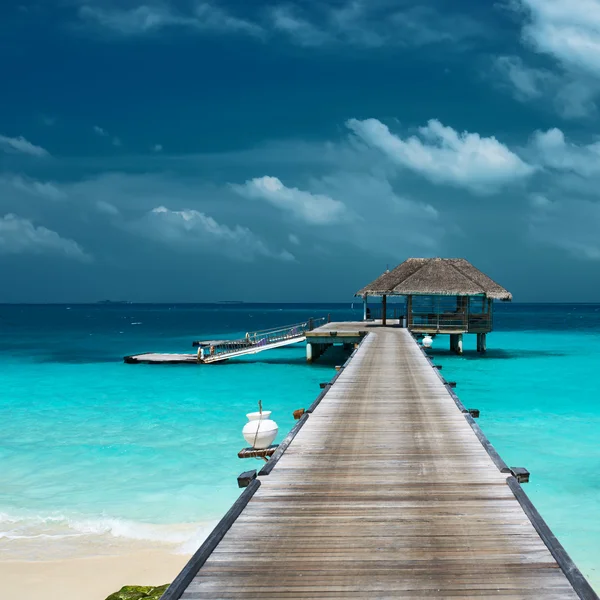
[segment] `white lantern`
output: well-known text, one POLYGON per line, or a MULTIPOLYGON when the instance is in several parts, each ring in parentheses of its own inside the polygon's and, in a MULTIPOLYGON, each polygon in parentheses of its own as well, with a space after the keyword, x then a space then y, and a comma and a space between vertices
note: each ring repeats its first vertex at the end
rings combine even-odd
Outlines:
POLYGON ((433 338, 428 334, 424 336, 422 340, 422 346, 425 348, 429 348, 431 347, 433 342, 433 338))
POLYGON ((248 444, 255 449, 266 449, 271 445, 278 433, 278 426, 275 421, 270 419, 271 411, 264 411, 260 412, 253 412, 246 415, 249 421, 244 427, 242 432, 244 437, 248 444))

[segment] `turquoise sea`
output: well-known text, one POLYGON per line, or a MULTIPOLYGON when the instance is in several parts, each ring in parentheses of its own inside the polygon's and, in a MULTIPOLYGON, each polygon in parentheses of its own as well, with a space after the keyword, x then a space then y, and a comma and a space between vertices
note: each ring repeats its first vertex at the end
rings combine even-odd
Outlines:
POLYGON ((593 586, 600 591, 600 376, 600 305, 582 304, 558 305, 496 305, 495 331, 488 336, 488 351, 483 358, 475 352, 475 336, 465 336, 465 354, 460 357, 446 353, 446 341, 442 336, 436 339, 431 353, 435 363, 443 365, 445 379, 457 381, 456 392, 467 407, 481 409, 479 424, 507 464, 526 467, 531 473, 530 483, 524 485, 525 490, 553 531, 593 586))
MULTIPOLYGON (((319 392, 319 382, 328 380, 344 355, 327 354, 315 365, 307 365, 301 344, 214 366, 152 366, 123 364, 123 355, 145 351, 187 352, 193 340, 243 336, 245 332, 293 323, 330 313, 333 320, 361 319, 363 305, 144 305, 0 305, 0 558, 43 559, 112 552, 126 540, 150 540, 179 552, 191 552, 238 495, 236 476, 259 462, 238 460, 237 451, 245 445, 241 433, 246 413, 255 410, 259 399, 280 425, 280 439, 293 425, 292 410, 309 405, 319 392)), ((474 352, 474 342, 467 335, 463 357, 447 354, 447 337, 436 337, 432 353, 447 379, 457 380, 457 392, 466 405, 481 409, 480 425, 509 465, 528 467, 532 475, 526 491, 579 566, 596 587, 600 585, 600 380, 596 375, 600 359, 600 305, 497 304, 494 333, 488 336, 488 352, 483 358, 474 352)))
POLYGON ((126 365, 122 356, 145 351, 193 352, 193 339, 240 338, 245 332, 294 323, 332 312, 332 318, 352 318, 352 314, 344 307, 249 305, 106 305, 0 306, 0 490, 0 558, 47 559, 119 551, 129 539, 169 542, 175 551, 191 552, 238 496, 237 474, 261 464, 253 459, 241 461, 236 453, 246 445, 241 433, 248 412, 257 410, 259 399, 280 425, 280 438, 294 425, 292 411, 310 404, 319 393, 319 382, 329 380, 342 357, 333 354, 311 368, 306 364, 304 345, 297 345, 217 365, 126 365))

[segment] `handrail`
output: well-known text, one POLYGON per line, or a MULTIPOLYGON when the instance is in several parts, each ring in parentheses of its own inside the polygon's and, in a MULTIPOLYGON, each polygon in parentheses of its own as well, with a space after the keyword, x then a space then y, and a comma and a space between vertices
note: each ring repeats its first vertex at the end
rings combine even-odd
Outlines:
POLYGON ((269 345, 288 340, 299 338, 303 338, 307 332, 327 322, 327 317, 322 317, 318 318, 311 318, 303 322, 276 328, 246 333, 245 338, 239 339, 218 341, 204 346, 210 348, 208 355, 199 356, 199 361, 211 362, 215 357, 269 345))
MULTIPOLYGON (((295 327, 306 326, 311 319, 301 322, 279 327, 268 329, 262 330, 258 330, 254 332, 250 332, 250 335, 256 335, 267 334, 273 332, 281 331, 287 329, 295 327)), ((313 323, 325 323, 326 319, 325 317, 321 317, 314 319, 312 319, 313 323)))

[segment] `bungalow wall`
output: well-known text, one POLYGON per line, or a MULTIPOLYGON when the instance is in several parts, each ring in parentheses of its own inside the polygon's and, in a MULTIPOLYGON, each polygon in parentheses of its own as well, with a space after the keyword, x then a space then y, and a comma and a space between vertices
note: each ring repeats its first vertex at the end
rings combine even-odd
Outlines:
POLYGON ((493 321, 493 302, 484 295, 473 296, 420 295, 407 296, 407 304, 408 328, 412 331, 419 333, 486 333, 492 331, 493 321))

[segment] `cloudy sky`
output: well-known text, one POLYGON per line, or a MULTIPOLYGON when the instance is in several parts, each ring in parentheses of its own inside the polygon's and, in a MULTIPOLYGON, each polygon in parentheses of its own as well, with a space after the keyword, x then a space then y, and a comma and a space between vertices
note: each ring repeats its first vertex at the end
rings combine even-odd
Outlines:
POLYGON ((464 256, 514 293, 516 300, 600 301, 600 0, 328 0, 212 0, 24 0, 0 5, 0 302, 93 301, 106 298, 139 301, 346 301, 365 283, 409 256, 464 256))

